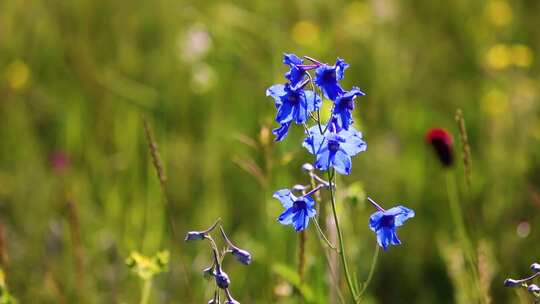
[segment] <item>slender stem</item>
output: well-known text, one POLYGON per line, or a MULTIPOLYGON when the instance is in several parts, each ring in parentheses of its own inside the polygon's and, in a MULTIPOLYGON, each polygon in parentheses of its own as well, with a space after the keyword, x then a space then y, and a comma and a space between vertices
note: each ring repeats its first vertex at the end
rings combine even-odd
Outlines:
POLYGON ((319 61, 309 56, 303 56, 304 58, 309 60, 319 65, 321 65, 323 64, 319 61))
POLYGON ((336 246, 331 243, 322 230, 319 224, 317 219, 314 219, 313 221, 316 228, 322 240, 326 243, 329 248, 335 250, 336 252, 340 252, 339 251, 336 246))
POLYGON ((338 235, 339 247, 340 249, 339 254, 341 258, 342 264, 346 278, 348 287, 350 292, 353 299, 356 299, 356 291, 352 281, 348 266, 347 260, 345 255, 345 251, 343 237, 337 214, 334 189, 333 185, 335 181, 334 182, 335 175, 333 167, 330 172, 330 169, 328 172, 330 187, 330 192, 332 209, 334 220, 336 227, 338 235))
POLYGON ((367 289, 372 279, 377 263, 380 250, 378 245, 379 244, 375 243, 375 251, 372 260, 371 266, 369 271, 368 276, 362 287, 362 290, 358 293, 358 298, 362 298, 361 297, 367 289))
POLYGON ((149 300, 151 291, 152 284, 152 280, 151 278, 149 279, 144 280, 144 284, 143 286, 142 293, 141 297, 140 304, 147 304, 149 300))
POLYGON ((448 195, 450 211, 454 222, 454 224, 457 228, 458 234, 459 239, 461 243, 461 247, 463 248, 465 257, 468 263, 472 273, 474 283, 479 291, 480 289, 479 276, 477 271, 476 264, 474 259, 472 245, 468 236, 462 216, 462 212, 459 200, 457 187, 452 172, 448 170, 446 174, 447 189, 448 195))

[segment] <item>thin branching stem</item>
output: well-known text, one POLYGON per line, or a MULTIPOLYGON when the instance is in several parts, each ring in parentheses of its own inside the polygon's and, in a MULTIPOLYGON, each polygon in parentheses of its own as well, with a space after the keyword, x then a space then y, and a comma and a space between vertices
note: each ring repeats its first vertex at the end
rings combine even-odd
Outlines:
POLYGON ((335 194, 334 191, 335 191, 334 186, 335 171, 332 167, 332 169, 328 171, 329 180, 330 186, 330 191, 332 210, 335 224, 338 235, 339 247, 340 248, 339 253, 346 278, 347 284, 350 292, 353 299, 357 299, 357 295, 352 279, 349 269, 347 260, 345 254, 345 249, 343 237, 336 208, 335 194))

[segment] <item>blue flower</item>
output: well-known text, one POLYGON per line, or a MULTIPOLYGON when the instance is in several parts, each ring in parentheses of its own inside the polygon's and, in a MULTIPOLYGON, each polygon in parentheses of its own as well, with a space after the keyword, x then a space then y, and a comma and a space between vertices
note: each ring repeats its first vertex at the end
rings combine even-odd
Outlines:
POLYGON ((289 66, 290 70, 284 75, 289 81, 292 87, 295 87, 305 79, 305 72, 303 68, 298 66, 303 64, 303 60, 294 54, 284 54, 283 63, 289 66))
POLYGON ((347 130, 343 129, 339 130, 335 126, 329 127, 329 129, 323 136, 317 125, 308 129, 308 135, 302 145, 311 153, 316 155, 315 167, 320 170, 326 170, 332 166, 338 173, 348 175, 351 170, 352 162, 351 157, 367 149, 367 144, 363 141, 361 132, 352 127, 347 130))
POLYGON ((349 127, 353 122, 351 113, 355 106, 354 102, 357 96, 365 96, 365 93, 358 88, 354 86, 349 92, 345 92, 337 97, 334 104, 333 116, 334 116, 339 127, 345 129, 349 129, 349 127))
POLYGON ((338 81, 344 78, 344 71, 350 66, 342 59, 338 58, 334 66, 329 66, 324 64, 317 68, 315 72, 315 83, 321 88, 323 92, 325 97, 332 100, 336 100, 339 95, 343 93, 343 89, 339 86, 338 81))
POLYGON ((316 213, 315 202, 310 196, 295 197, 289 189, 283 189, 275 192, 273 197, 279 200, 284 208, 286 209, 278 218, 279 222, 284 225, 292 225, 296 231, 301 231, 307 228, 309 223, 309 218, 314 217, 316 213))
POLYGON ((399 245, 401 242, 396 233, 396 228, 402 225, 407 220, 415 216, 414 210, 401 206, 397 206, 385 211, 378 211, 371 215, 369 222, 370 229, 377 234, 378 244, 386 251, 389 245, 399 245))
POLYGON ((290 125, 293 121, 298 124, 302 124, 306 122, 310 113, 319 109, 321 105, 322 101, 313 91, 306 91, 301 88, 295 88, 288 84, 283 85, 277 84, 267 89, 266 94, 274 99, 276 108, 277 108, 276 122, 280 123, 280 126, 272 131, 277 136, 276 141, 281 141, 287 135, 290 125))

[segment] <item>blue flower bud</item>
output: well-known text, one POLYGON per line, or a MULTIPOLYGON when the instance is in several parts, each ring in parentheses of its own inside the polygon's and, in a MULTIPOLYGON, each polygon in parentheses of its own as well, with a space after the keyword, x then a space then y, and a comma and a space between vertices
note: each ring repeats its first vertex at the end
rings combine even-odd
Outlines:
POLYGON ((540 272, 540 263, 533 263, 530 267, 535 273, 540 272))
POLYGON ((214 267, 213 266, 203 269, 203 277, 207 280, 208 280, 212 277, 215 276, 214 267))
POLYGON ((215 275, 216 284, 221 288, 224 289, 228 288, 228 287, 230 284, 230 280, 228 276, 225 272, 221 271, 218 271, 215 275))
POLYGON ((237 248, 235 247, 231 249, 231 252, 239 262, 243 264, 248 265, 251 263, 251 255, 248 251, 237 248))
POLYGON ((540 292, 540 287, 539 287, 535 284, 530 284, 527 289, 528 291, 532 293, 536 293, 540 292))
POLYGON ((224 304, 240 304, 240 302, 236 301, 236 300, 232 298, 226 301, 225 302, 224 304))
POLYGON ((511 287, 519 285, 521 283, 517 280, 515 280, 509 278, 504 281, 504 286, 507 287, 511 287))
POLYGON ((186 234, 185 241, 190 241, 203 240, 205 237, 205 232, 197 231, 191 231, 186 234))

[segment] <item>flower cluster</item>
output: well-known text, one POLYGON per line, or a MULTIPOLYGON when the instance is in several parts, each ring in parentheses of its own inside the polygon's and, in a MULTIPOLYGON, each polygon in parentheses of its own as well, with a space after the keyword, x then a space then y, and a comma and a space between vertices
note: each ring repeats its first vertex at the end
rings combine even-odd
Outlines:
POLYGON ((533 273, 528 277, 521 279, 515 279, 507 278, 504 282, 504 286, 509 287, 521 287, 526 289, 535 299, 535 303, 540 300, 540 286, 530 282, 537 277, 540 276, 540 263, 533 263, 530 267, 533 273))
POLYGON ((229 277, 222 267, 222 261, 227 254, 233 255, 237 261, 245 265, 250 265, 252 258, 249 252, 234 245, 227 236, 222 226, 219 226, 220 232, 225 244, 224 250, 220 251, 217 246, 216 242, 210 234, 219 224, 220 220, 218 219, 212 226, 205 230, 201 231, 191 231, 186 234, 185 241, 187 242, 203 240, 208 240, 210 243, 213 256, 213 264, 203 270, 203 276, 208 279, 214 279, 216 287, 213 298, 207 304, 217 304, 221 303, 220 298, 220 290, 223 290, 226 298, 224 304, 240 304, 231 295, 229 288, 231 282, 229 277))
MULTIPOLYGON (((301 231, 307 228, 310 220, 316 216, 315 200, 312 195, 323 188, 328 188, 331 192, 335 191, 335 172, 344 175, 350 175, 352 166, 352 157, 367 150, 367 145, 360 132, 353 127, 353 113, 357 97, 365 96, 364 92, 357 87, 353 87, 349 90, 344 89, 340 83, 350 65, 339 57, 333 65, 326 64, 307 56, 301 58, 293 54, 284 54, 283 62, 290 69, 285 73, 286 83, 274 85, 267 89, 266 95, 273 98, 277 112, 275 119, 279 126, 273 130, 277 141, 284 140, 292 124, 302 125, 306 136, 302 144, 315 158, 313 165, 304 165, 304 169, 309 172, 312 181, 311 186, 304 186, 278 190, 273 197, 280 201, 285 210, 278 218, 279 223, 293 226, 296 231, 301 231), (321 122, 320 111, 324 99, 331 101, 331 114, 326 122, 321 122), (327 171, 330 180, 326 181, 314 173, 315 169, 327 171), (313 126, 307 126, 310 119, 315 122, 313 126)), ((379 210, 370 217, 369 226, 377 235, 378 244, 386 250, 389 245, 397 245, 401 243, 396 233, 396 227, 400 226, 408 219, 414 216, 414 212, 410 209, 400 206, 385 210, 372 200, 368 199, 379 210)))

